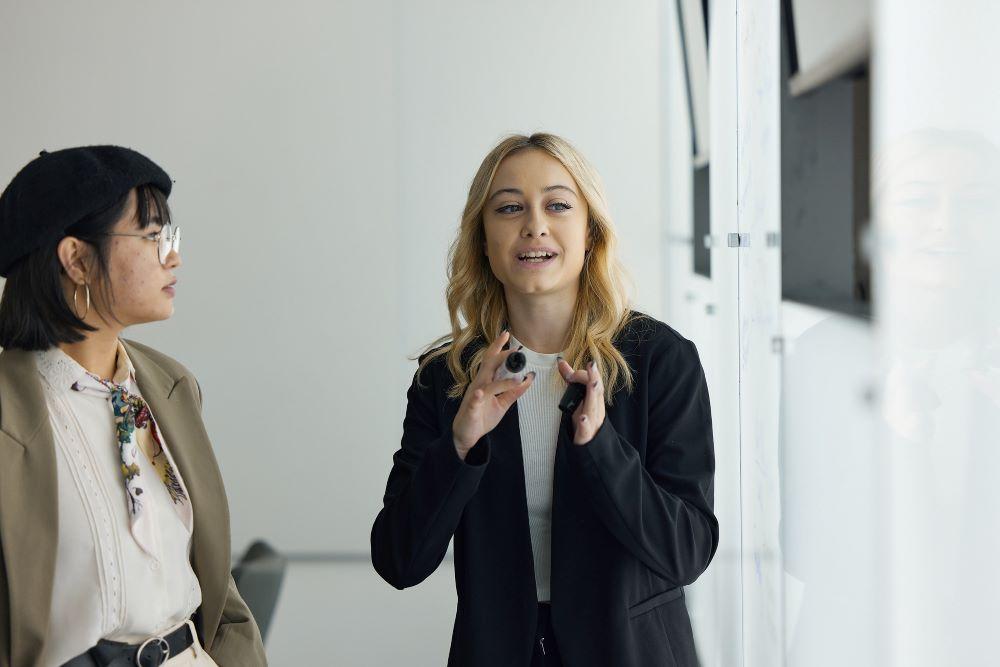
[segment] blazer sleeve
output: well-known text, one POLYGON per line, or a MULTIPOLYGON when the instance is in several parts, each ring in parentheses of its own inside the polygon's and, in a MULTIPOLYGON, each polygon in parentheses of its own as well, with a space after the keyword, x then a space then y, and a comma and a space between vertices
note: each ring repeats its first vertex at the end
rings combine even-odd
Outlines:
POLYGON ((717 548, 719 536, 718 523, 712 509, 715 460, 708 387, 695 345, 691 341, 674 339, 650 349, 655 356, 650 360, 648 422, 645 465, 634 446, 621 437, 607 417, 593 438, 585 445, 570 445, 570 459, 590 489, 589 497, 602 521, 625 548, 657 575, 675 586, 690 584, 707 568, 717 548))
MULTIPOLYGON (((401 445, 394 455, 381 509, 374 522, 371 533, 371 554, 373 566, 380 576, 398 590, 420 583, 436 569, 446 554, 449 543, 457 528, 464 508, 476 492, 489 460, 490 445, 488 434, 475 444, 463 461, 455 450, 450 420, 442 419, 436 407, 434 381, 420 387, 416 373, 408 392, 401 445)), ((424 369, 425 374, 432 370, 433 362, 424 369)))
POLYGON ((3 540, 2 533, 0 533, 0 667, 10 667, 11 663, 10 611, 9 604, 9 596, 6 567, 3 555, 3 540))
POLYGON ((237 590, 234 580, 230 574, 228 583, 227 594, 220 623, 208 653, 220 667, 266 667, 268 663, 258 627, 250 611, 237 590))

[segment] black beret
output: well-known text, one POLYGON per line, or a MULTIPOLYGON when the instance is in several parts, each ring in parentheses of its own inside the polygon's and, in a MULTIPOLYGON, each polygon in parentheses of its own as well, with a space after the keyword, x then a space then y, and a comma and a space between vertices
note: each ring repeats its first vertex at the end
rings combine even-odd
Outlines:
POLYGON ((135 187, 151 183, 169 197, 172 183, 167 173, 148 158, 131 149, 115 146, 87 146, 42 153, 18 173, 0 196, 0 276, 6 277, 11 267, 20 259, 64 235, 66 229, 87 216, 109 208, 135 187))

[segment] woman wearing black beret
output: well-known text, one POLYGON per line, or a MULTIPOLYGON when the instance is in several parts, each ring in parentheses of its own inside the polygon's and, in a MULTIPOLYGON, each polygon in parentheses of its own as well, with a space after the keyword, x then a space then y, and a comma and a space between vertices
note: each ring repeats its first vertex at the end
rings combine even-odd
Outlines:
POLYGON ((19 172, 0 197, 0 276, 7 278, 0 301, 0 557, 0 667, 99 667, 115 665, 217 665, 239 667, 267 664, 257 626, 230 578, 229 514, 221 477, 201 417, 201 391, 196 379, 182 365, 154 349, 119 338, 123 328, 172 316, 180 232, 171 222, 167 200, 172 184, 165 171, 139 153, 112 145, 44 152, 19 172))
POLYGON ((709 565, 718 544, 718 524, 712 510, 714 461, 709 395, 696 347, 668 325, 628 308, 614 230, 597 174, 578 151, 556 135, 510 136, 487 155, 472 183, 456 241, 452 247, 447 296, 452 332, 431 344, 446 343, 423 354, 409 392, 401 446, 394 455, 384 500, 371 532, 372 563, 383 578, 399 590, 420 583, 441 564, 452 538, 458 603, 448 665, 484 667, 552 665, 575 667, 695 666, 697 658, 682 587, 694 581, 709 565), (565 396, 573 386, 584 389, 578 405, 566 405, 565 396), (505 362, 523 354, 526 366, 505 362))

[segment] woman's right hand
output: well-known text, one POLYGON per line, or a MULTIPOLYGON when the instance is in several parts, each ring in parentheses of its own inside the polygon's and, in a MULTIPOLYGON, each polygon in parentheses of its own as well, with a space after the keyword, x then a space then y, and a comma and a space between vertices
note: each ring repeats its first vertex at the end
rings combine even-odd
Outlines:
POLYGON ((522 382, 512 379, 493 381, 496 371, 515 350, 503 350, 502 348, 509 338, 509 331, 504 331, 493 341, 484 354, 478 373, 467 388, 460 407, 453 422, 454 444, 459 457, 464 461, 469 450, 487 433, 495 428, 506 412, 531 385, 535 376, 534 372, 529 373, 522 382))

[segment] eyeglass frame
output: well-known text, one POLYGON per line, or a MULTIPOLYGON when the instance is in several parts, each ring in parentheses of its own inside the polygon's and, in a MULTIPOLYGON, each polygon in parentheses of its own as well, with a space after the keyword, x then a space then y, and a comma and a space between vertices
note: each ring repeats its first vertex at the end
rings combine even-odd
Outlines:
POLYGON ((111 232, 105 232, 98 235, 107 236, 134 237, 156 242, 158 257, 161 265, 165 267, 167 258, 171 252, 179 252, 179 246, 181 238, 181 227, 175 227, 171 224, 166 224, 158 232, 146 234, 111 232), (166 253, 161 256, 161 252, 160 239, 168 229, 169 248, 166 253))

